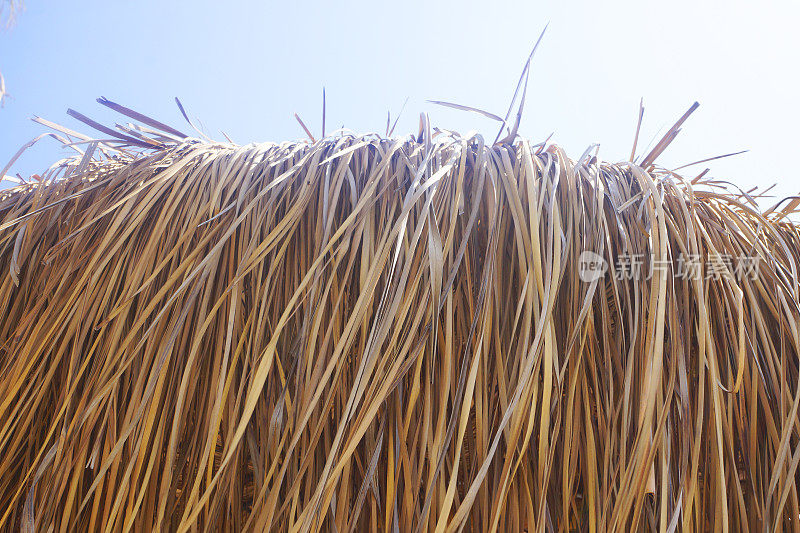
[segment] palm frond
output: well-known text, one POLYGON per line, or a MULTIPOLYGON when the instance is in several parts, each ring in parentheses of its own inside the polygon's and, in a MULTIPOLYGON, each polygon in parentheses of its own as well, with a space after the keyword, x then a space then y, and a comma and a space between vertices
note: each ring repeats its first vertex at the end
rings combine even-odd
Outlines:
MULTIPOLYGON (((800 512, 798 493, 800 370, 800 231, 785 218, 798 202, 761 214, 740 194, 706 178, 689 181, 653 163, 665 140, 640 165, 603 163, 592 150, 575 162, 562 149, 525 140, 495 145, 422 126, 420 137, 335 136, 309 141, 235 145, 191 138, 150 118, 99 141, 59 128, 79 153, 53 167, 35 184, 23 185, 0 195, 0 200, 0 443, 0 528, 48 530, 376 530, 625 531, 641 529, 724 530, 792 529, 800 512), (758 275, 748 275, 729 265, 711 267, 723 256, 753 259, 758 275), (642 258, 641 275, 615 275, 629 257, 642 258), (585 252, 592 252, 608 270, 586 277, 585 252), (681 276, 687 258, 697 258, 702 276, 681 276)), ((143 117, 118 105, 129 119, 143 117)))

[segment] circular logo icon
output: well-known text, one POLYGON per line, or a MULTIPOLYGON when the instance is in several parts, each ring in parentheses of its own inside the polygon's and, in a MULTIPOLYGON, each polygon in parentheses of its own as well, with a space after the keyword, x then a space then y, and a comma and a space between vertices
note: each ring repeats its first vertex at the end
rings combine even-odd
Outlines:
POLYGON ((586 250, 582 252, 578 261, 579 277, 583 282, 590 283, 603 277, 608 269, 608 265, 602 256, 594 252, 586 250))

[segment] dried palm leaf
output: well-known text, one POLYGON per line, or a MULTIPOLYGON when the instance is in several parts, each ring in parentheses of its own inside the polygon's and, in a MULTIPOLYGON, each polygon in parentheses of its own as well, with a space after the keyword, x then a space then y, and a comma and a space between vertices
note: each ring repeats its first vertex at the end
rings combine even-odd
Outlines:
POLYGON ((103 129, 109 140, 96 140, 59 128, 79 154, 54 166, 39 182, 2 192, 0 205, 0 306, 0 527, 9 530, 255 530, 529 531, 728 530, 796 529, 800 451, 800 274, 800 230, 787 219, 797 200, 762 214, 739 192, 706 178, 686 179, 653 163, 673 135, 669 133, 642 163, 604 164, 593 149, 574 162, 559 148, 521 139, 489 146, 482 137, 434 132, 423 119, 419 136, 385 138, 344 134, 313 141, 235 145, 190 138, 176 130, 104 99, 103 103, 146 125, 103 129), (726 256, 757 262, 755 274, 720 261, 726 256), (702 275, 685 275, 692 258, 702 275))

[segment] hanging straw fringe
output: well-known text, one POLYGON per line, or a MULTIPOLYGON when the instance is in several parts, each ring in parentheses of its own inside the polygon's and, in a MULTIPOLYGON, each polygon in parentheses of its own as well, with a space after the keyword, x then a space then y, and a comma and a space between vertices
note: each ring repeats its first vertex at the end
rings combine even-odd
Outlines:
MULTIPOLYGON (((61 162, 64 176, 2 192, 0 207, 0 425, 0 528, 42 530, 418 531, 680 530, 793 528, 798 518, 800 299, 800 231, 786 218, 797 202, 763 216, 741 195, 703 177, 690 182, 645 160, 644 165, 600 163, 593 149, 575 163, 560 148, 519 141, 488 146, 481 137, 434 133, 423 119, 419 138, 330 137, 310 142, 234 146, 193 139, 150 118, 148 124, 94 143, 100 155, 61 162), (757 276, 712 264, 723 256, 756 260, 757 276), (698 258, 702 276, 681 276, 687 258, 698 258), (639 273, 616 272, 630 257, 642 259, 639 273), (587 257, 606 270, 585 270, 587 257)), ((139 114, 117 105, 128 118, 139 114)))

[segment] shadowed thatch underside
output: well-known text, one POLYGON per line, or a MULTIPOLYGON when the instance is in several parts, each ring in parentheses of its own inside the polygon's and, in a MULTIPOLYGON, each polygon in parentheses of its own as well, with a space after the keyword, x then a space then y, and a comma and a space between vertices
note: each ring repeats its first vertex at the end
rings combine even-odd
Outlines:
POLYGON ((800 230, 784 218, 798 203, 762 214, 748 198, 702 176, 692 182, 650 164, 605 164, 588 154, 575 163, 558 148, 519 141, 512 146, 423 129, 418 138, 338 135, 314 142, 238 146, 193 140, 148 119, 155 130, 128 127, 118 142, 98 143, 60 127, 87 151, 59 167, 60 178, 7 191, 0 200, 0 369, 0 510, 3 529, 153 530, 456 530, 545 531, 577 527, 594 531, 794 528, 798 514, 800 301, 800 230), (612 267, 599 277, 582 267, 582 252, 594 251, 612 267), (725 256, 757 260, 757 276, 723 260, 725 256), (687 258, 700 261, 701 275, 684 275, 687 258))

